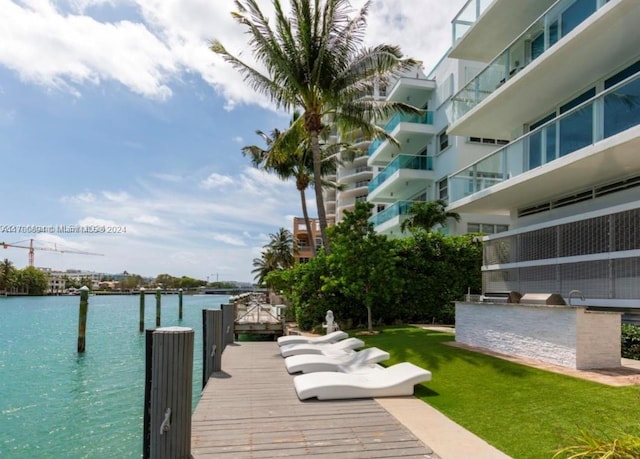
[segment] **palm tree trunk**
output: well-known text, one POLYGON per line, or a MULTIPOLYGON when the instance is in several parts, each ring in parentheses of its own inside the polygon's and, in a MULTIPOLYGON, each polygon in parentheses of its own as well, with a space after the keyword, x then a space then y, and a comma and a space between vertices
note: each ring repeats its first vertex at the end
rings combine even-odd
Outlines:
POLYGON ((308 208, 307 210, 305 191, 304 189, 299 189, 301 200, 302 210, 306 228, 309 239, 309 243, 311 251, 315 256, 315 241, 313 236, 311 222, 308 215, 308 208))
POLYGON ((321 235, 325 251, 328 255, 330 252, 329 242, 326 233, 327 223, 326 214, 324 206, 324 200, 322 194, 322 178, 321 165, 322 161, 321 154, 321 150, 319 142, 319 131, 315 130, 310 132, 312 154, 313 152, 313 166, 314 184, 317 210, 321 235))

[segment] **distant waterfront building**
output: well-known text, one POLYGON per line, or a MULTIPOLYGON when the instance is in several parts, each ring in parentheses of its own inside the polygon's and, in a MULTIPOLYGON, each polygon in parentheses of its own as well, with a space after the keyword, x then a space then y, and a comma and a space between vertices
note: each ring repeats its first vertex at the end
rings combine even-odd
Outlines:
MULTIPOLYGON (((484 292, 559 293, 566 298, 571 290, 581 290, 587 301, 580 304, 640 311, 640 295, 640 92, 640 8, 637 0, 568 0, 472 1, 453 19, 454 43, 448 57, 482 63, 478 71, 452 94, 451 120, 444 135, 457 138, 502 139, 510 142, 468 165, 460 165, 441 186, 448 188, 448 211, 481 215, 505 215, 511 218, 510 231, 485 237, 483 285, 484 292)), ((435 129, 438 142, 442 145, 443 135, 435 129)))
MULTIPOLYGON (((297 252, 294 253, 294 263, 305 263, 315 256, 315 252, 311 250, 311 245, 310 241, 313 241, 317 252, 319 247, 322 247, 322 241, 319 222, 317 218, 310 218, 311 228, 311 235, 307 230, 304 218, 300 217, 294 217, 293 222, 293 237, 297 244, 297 252)), ((333 220, 331 220, 329 224, 334 224, 333 220)))

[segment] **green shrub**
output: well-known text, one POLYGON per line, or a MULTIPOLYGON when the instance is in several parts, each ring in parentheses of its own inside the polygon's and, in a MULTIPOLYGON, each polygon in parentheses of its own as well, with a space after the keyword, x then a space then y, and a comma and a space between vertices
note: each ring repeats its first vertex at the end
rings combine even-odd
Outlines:
POLYGON ((627 324, 623 324, 622 327, 621 341, 622 349, 622 357, 631 359, 640 360, 640 326, 638 326, 627 324))
POLYGON ((374 232, 369 220, 370 206, 358 205, 354 212, 345 212, 345 219, 330 229, 331 253, 321 252, 307 263, 297 265, 292 269, 268 275, 266 281, 277 291, 282 291, 294 310, 297 323, 301 329, 309 330, 323 322, 327 311, 331 309, 337 321, 344 329, 346 324, 358 328, 368 324, 368 313, 370 309, 372 322, 377 325, 420 322, 453 324, 455 314, 454 301, 461 300, 466 292, 479 293, 481 289, 482 246, 473 235, 447 236, 435 232, 415 231, 412 236, 401 240, 391 240, 374 232))
POLYGON ((560 449, 552 458, 557 459, 636 459, 640 458, 640 437, 628 433, 620 432, 615 435, 615 438, 610 435, 602 434, 594 434, 581 429, 579 433, 572 441, 575 444, 560 449))

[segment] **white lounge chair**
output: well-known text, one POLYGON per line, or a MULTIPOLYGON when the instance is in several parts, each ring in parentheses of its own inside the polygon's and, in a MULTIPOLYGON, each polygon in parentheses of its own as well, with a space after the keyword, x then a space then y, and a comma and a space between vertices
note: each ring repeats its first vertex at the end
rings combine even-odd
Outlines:
POLYGON ((313 354, 338 355, 350 352, 353 352, 354 349, 358 349, 364 347, 364 341, 352 337, 335 343, 327 344, 295 344, 285 345, 280 347, 280 352, 283 357, 287 357, 295 355, 306 354, 313 354))
POLYGON ((412 395, 414 391, 414 385, 431 380, 431 372, 408 362, 403 362, 386 368, 375 368, 370 370, 354 373, 322 372, 305 374, 294 377, 294 386, 299 399, 303 400, 315 397, 319 400, 404 396, 412 395))
POLYGON ((282 336, 277 339, 278 346, 293 344, 323 344, 336 342, 343 339, 348 338, 348 334, 343 331, 340 330, 320 336, 302 336, 298 335, 282 336))
POLYGON ((356 371, 359 367, 368 366, 389 359, 389 353, 378 348, 374 347, 352 353, 339 355, 306 354, 289 356, 284 360, 288 373, 309 373, 325 371, 338 371, 346 373, 356 371))

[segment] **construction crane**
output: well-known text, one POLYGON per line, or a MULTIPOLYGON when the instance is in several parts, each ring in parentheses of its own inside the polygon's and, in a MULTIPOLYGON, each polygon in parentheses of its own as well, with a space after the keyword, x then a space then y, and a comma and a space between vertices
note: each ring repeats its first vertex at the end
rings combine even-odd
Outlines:
POLYGON ((70 253, 77 254, 90 255, 103 256, 103 254, 65 249, 60 249, 55 246, 55 243, 53 248, 49 247, 38 247, 34 246, 34 239, 28 239, 30 240, 18 241, 19 242, 8 244, 10 243, 1 242, 0 245, 5 249, 10 247, 27 249, 29 250, 28 261, 29 266, 34 266, 34 254, 35 250, 50 251, 62 253, 70 253), (29 245, 19 245, 28 242, 29 242, 29 245))

